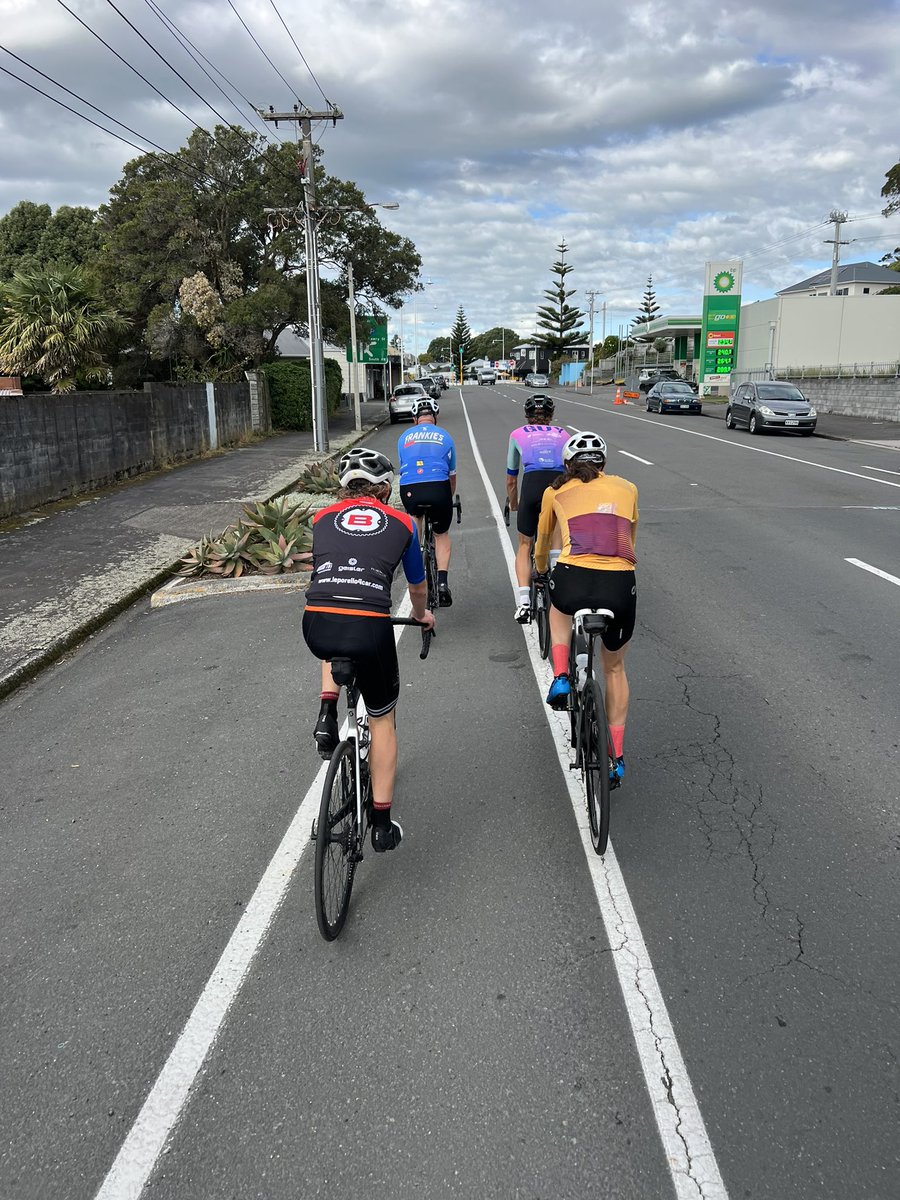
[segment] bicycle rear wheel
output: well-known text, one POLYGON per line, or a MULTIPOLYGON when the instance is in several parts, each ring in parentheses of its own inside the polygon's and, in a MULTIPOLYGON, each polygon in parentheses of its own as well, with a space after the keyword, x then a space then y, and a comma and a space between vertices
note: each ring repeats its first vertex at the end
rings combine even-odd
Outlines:
MULTIPOLYGON (((437 609, 439 600, 438 595, 438 579, 433 532, 430 527, 426 532, 424 552, 424 561, 427 593, 426 604, 427 608, 433 612, 437 609)), ((433 636, 433 631, 423 629, 422 636, 422 648, 420 657, 424 659, 428 654, 433 636)))
POLYGON ((592 844, 597 854, 603 855, 607 849, 610 817, 610 783, 609 772, 611 744, 602 692, 597 681, 591 677, 583 688, 582 713, 582 758, 581 763, 584 776, 592 844))
POLYGON ((549 619, 549 597, 546 585, 542 584, 535 587, 532 611, 535 615, 536 620, 540 657, 546 661, 550 653, 551 639, 549 619))
POLYGON ((331 758, 322 793, 316 830, 315 873, 315 902, 317 923, 324 939, 333 940, 340 934, 347 916, 359 849, 359 834, 356 807, 355 770, 355 747, 352 740, 345 740, 339 744, 331 758))

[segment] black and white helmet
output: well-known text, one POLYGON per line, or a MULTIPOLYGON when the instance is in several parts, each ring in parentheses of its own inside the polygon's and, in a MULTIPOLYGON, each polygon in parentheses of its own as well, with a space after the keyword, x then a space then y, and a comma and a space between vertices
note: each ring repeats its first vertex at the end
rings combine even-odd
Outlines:
POLYGON ((526 417, 532 416, 535 412, 540 410, 548 417, 552 417, 555 410, 555 403, 552 397, 542 394, 530 396, 525 399, 524 406, 526 417))
POLYGON ((338 470, 341 486, 346 487, 352 480, 364 480, 375 484, 392 483, 394 475, 394 467, 390 460, 383 454, 375 450, 363 447, 356 447, 341 455, 338 465, 338 470))
POLYGON ((576 458, 584 461, 597 463, 601 465, 605 464, 607 457, 607 446, 603 438, 595 433, 586 431, 575 434, 568 440, 563 448, 563 462, 567 464, 576 458))
POLYGON ((429 411, 433 416, 437 416, 439 412, 439 404, 437 400, 427 396, 416 399, 412 405, 412 414, 414 422, 424 412, 429 411))

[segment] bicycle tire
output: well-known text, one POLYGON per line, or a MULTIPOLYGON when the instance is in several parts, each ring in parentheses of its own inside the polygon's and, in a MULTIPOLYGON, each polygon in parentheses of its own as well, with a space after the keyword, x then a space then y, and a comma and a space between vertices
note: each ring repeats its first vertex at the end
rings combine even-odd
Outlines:
POLYGON ((536 621, 540 656, 543 660, 547 660, 550 654, 551 642, 551 636, 549 618, 549 602, 548 589, 543 584, 535 589, 536 606, 532 611, 536 613, 536 621))
POLYGON ((356 807, 355 770, 355 746, 353 740, 344 740, 336 748, 330 761, 323 789, 316 830, 315 871, 315 905, 317 922, 322 937, 329 941, 336 939, 342 931, 348 912, 359 847, 359 834, 356 807))
MULTIPOLYGON (((426 580, 426 607, 433 612, 438 608, 438 576, 433 532, 433 528, 429 524, 425 534, 424 561, 426 580)), ((433 636, 433 630, 423 628, 422 635, 422 648, 420 652, 420 659, 427 658, 433 636)))
POLYGON ((587 680, 583 690, 582 711, 582 769, 584 777, 592 845, 596 853, 602 856, 607 849, 610 818, 610 782, 609 775, 610 739, 603 694, 597 681, 592 678, 587 680))

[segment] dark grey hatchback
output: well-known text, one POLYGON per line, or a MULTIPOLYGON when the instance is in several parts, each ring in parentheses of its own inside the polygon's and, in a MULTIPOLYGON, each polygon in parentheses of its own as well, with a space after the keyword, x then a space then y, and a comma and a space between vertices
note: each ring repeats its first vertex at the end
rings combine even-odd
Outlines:
POLYGON ((766 430, 777 430, 811 436, 816 426, 817 414, 815 409, 794 384, 784 381, 769 381, 742 383, 735 389, 726 408, 725 423, 729 430, 739 426, 748 428, 751 433, 761 433, 766 430))

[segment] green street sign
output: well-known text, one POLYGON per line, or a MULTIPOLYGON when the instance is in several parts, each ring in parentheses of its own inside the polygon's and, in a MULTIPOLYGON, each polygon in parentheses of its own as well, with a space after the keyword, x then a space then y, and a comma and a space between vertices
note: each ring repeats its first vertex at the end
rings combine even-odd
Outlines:
MULTIPOLYGON (((366 364, 384 364, 388 362, 388 336, 387 323, 377 323, 372 319, 362 318, 357 321, 357 338, 358 362, 366 364)), ((346 350, 347 362, 353 361, 351 344, 348 342, 346 350)))
POLYGON ((707 263, 705 282, 701 332, 700 365, 701 386, 704 379, 725 383, 736 365, 740 316, 742 264, 738 261, 724 263, 707 263))

